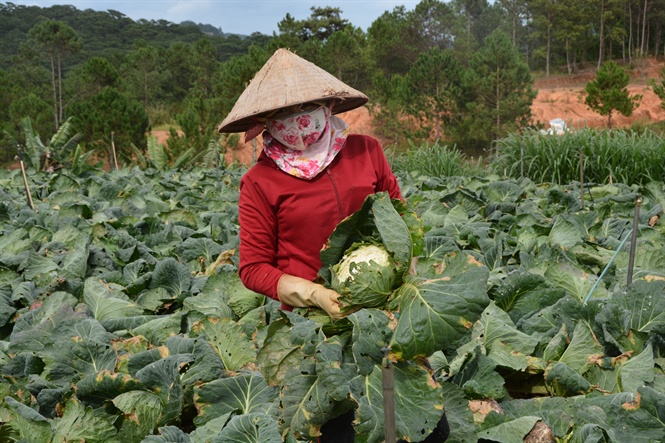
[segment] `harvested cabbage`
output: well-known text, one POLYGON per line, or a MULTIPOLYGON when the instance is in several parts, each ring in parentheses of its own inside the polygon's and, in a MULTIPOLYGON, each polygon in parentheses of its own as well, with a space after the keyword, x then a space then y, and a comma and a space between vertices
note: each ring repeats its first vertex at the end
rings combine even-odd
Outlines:
POLYGON ((397 280, 397 271, 392 261, 390 253, 382 246, 368 243, 360 243, 351 247, 337 264, 332 267, 332 273, 331 288, 340 294, 340 305, 342 310, 347 310, 356 307, 383 307, 387 299, 393 291, 397 280))

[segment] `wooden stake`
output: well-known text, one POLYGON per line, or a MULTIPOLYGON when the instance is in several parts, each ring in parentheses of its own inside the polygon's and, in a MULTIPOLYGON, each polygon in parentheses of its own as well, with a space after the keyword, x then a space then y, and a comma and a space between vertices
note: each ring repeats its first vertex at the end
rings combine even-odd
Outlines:
POLYGON ((521 172, 520 177, 523 178, 524 178, 524 149, 523 142, 520 141, 520 164, 521 172))
POLYGON ((396 443, 395 403, 394 400, 394 381, 393 366, 388 357, 389 347, 382 348, 385 354, 384 362, 382 365, 382 386, 383 394, 385 443, 396 443))
POLYGON ((34 212, 35 208, 34 203, 31 194, 27 178, 25 166, 23 159, 22 152, 20 148, 18 148, 19 156, 14 159, 19 160, 20 166, 22 173, 23 181, 28 204, 34 212))
POLYGON ((580 198, 581 208, 584 209, 584 190, 585 186, 584 181, 584 157, 582 149, 579 150, 580 164, 580 198))
POLYGON ((111 143, 112 153, 115 170, 117 170, 119 169, 117 159, 115 147, 114 142, 114 132, 111 132, 111 143))

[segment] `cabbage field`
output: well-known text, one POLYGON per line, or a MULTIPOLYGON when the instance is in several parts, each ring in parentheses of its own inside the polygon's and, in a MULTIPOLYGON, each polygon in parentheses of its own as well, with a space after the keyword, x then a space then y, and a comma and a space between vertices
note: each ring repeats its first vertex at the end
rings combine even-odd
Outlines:
POLYGON ((389 250, 397 273, 383 274, 392 291, 337 323, 315 310, 279 311, 279 304, 244 288, 238 278, 238 184, 244 169, 165 171, 134 168, 108 172, 90 171, 77 175, 63 169, 51 173, 29 171, 28 180, 35 209, 29 207, 20 170, 0 172, 0 442, 255 443, 315 441, 322 424, 343 411, 355 409, 356 442, 383 441, 382 367, 387 353, 394 369, 397 437, 416 442, 431 432, 444 407, 451 427, 450 443, 546 441, 590 443, 663 442, 665 432, 665 184, 656 181, 640 187, 617 184, 591 186, 581 204, 578 184, 560 185, 494 176, 440 178, 398 172, 405 202, 393 201, 381 194, 368 198, 362 210, 338 226, 322 256, 321 280, 331 284, 333 266, 358 237, 389 250), (633 263, 628 256, 637 196, 642 197, 633 263))

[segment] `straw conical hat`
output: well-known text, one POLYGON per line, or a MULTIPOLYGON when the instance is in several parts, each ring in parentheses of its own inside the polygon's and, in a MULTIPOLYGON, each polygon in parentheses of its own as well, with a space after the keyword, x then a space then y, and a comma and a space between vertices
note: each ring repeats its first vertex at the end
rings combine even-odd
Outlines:
POLYGON ((350 110, 363 105, 368 101, 368 97, 361 92, 345 84, 326 71, 286 49, 280 48, 271 57, 258 72, 240 96, 231 111, 218 128, 219 132, 241 132, 245 131, 256 123, 253 118, 270 111, 311 101, 336 99, 333 109, 333 113, 338 113, 350 110))

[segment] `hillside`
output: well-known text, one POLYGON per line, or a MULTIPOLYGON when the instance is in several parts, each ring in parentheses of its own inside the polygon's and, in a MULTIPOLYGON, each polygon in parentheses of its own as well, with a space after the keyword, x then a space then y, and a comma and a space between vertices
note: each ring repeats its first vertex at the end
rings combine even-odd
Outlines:
POLYGON ((9 69, 13 63, 12 58, 18 54, 20 46, 26 42, 29 31, 36 23, 44 18, 60 21, 72 27, 80 37, 82 45, 80 51, 70 55, 64 68, 65 72, 74 66, 82 63, 91 57, 96 56, 111 58, 131 51, 137 43, 143 42, 163 49, 177 44, 193 43, 207 36, 211 43, 216 47, 218 60, 223 61, 235 55, 245 54, 252 43, 260 44, 270 37, 258 35, 248 36, 224 33, 222 29, 209 24, 195 23, 191 21, 184 21, 178 24, 163 20, 134 20, 115 10, 99 11, 88 9, 81 10, 71 5, 56 5, 45 7, 23 5, 6 2, 0 4, 0 69, 9 69))
MULTIPOLYGON (((547 128, 551 119, 561 118, 572 128, 588 127, 601 128, 606 126, 607 118, 590 110, 584 102, 585 95, 584 88, 586 83, 594 78, 594 70, 588 70, 573 76, 560 75, 537 79, 533 87, 539 91, 531 107, 534 123, 541 123, 547 128)), ((665 110, 661 106, 661 101, 649 85, 649 79, 658 79, 664 63, 648 59, 640 68, 631 71, 631 83, 628 88, 630 94, 639 94, 643 96, 640 105, 629 118, 619 114, 612 117, 614 128, 625 128, 636 122, 655 122, 665 120, 665 110)), ((373 131, 371 119, 367 108, 363 107, 340 115, 351 127, 352 132, 371 135, 380 139, 373 131)), ((252 161, 252 146, 241 144, 237 150, 226 152, 226 162, 237 161, 248 164, 252 161)))
MULTIPOLYGON (((607 118, 590 110, 584 102, 585 96, 584 87, 587 82, 593 79, 595 74, 592 69, 574 76, 554 76, 537 80, 535 84, 538 94, 531 108, 534 121, 546 123, 555 118, 562 118, 571 128, 577 128, 585 126, 597 128, 606 126, 607 118)), ((614 127, 628 127, 635 122, 653 122, 665 120, 665 110, 661 106, 661 101, 649 85, 649 79, 657 80, 664 63, 649 59, 645 62, 643 66, 631 71, 631 82, 628 88, 629 93, 643 95, 639 106, 629 118, 620 114, 614 115, 612 119, 614 127)))

